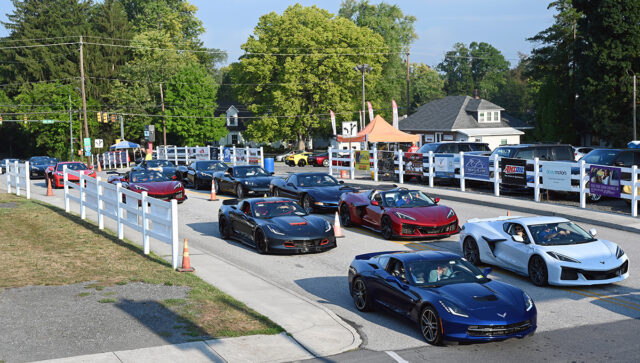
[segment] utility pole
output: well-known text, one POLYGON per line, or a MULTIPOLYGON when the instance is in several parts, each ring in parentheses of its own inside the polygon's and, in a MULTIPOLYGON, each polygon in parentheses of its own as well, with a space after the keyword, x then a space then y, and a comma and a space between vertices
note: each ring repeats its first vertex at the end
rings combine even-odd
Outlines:
POLYGON ((634 72, 633 79, 633 137, 634 135, 633 140, 637 140, 636 127, 636 102, 637 104, 636 97, 636 76, 634 72))
POLYGON ((364 129, 364 125, 366 124, 366 116, 365 93, 365 72, 373 70, 371 66, 367 64, 362 64, 354 67, 354 70, 361 72, 362 76, 362 112, 363 116, 361 120, 360 127, 361 130, 364 129))
POLYGON ((406 87, 407 107, 406 115, 408 116, 409 115, 410 107, 410 63, 409 59, 410 53, 407 49, 406 57, 407 55, 407 68, 406 87))
POLYGON ((74 161, 74 156, 73 151, 74 153, 73 142, 73 128, 72 121, 71 102, 71 95, 69 95, 68 98, 69 102, 69 106, 68 110, 69 114, 70 137, 70 160, 74 161))
POLYGON ((166 145, 167 143, 166 140, 166 134, 165 115, 164 101, 163 94, 163 87, 162 83, 160 83, 160 87, 161 105, 162 116, 163 134, 163 145, 167 146, 166 145))
POLYGON ((86 137, 89 137, 86 109, 86 103, 85 80, 84 72, 83 57, 83 38, 84 37, 80 36, 80 64, 81 82, 82 104, 83 109, 84 129, 86 137))
POLYGON ((120 132, 121 140, 125 140, 124 135, 124 126, 123 117, 120 113, 119 117, 120 125, 120 132))

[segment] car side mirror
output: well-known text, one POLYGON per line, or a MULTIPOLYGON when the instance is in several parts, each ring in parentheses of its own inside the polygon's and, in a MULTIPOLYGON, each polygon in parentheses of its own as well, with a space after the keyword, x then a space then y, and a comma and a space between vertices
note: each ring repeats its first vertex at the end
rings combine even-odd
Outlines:
POLYGON ((275 175, 275 172, 270 172, 270 175, 275 175))
POLYGON ((590 235, 593 237, 595 237, 597 234, 597 230, 594 228, 593 228, 589 230, 590 235))
POLYGON ((93 170, 95 168, 93 167, 95 166, 91 165, 90 164, 89 169, 93 170))
POLYGON ((483 274, 485 277, 489 277, 487 276, 492 272, 492 268, 488 267, 483 270, 483 274))
POLYGON ((286 186, 294 187, 294 184, 290 182, 286 184, 288 185, 286 186))
POLYGON ((440 202, 440 198, 436 197, 435 199, 434 197, 434 201, 436 204, 440 202))
POLYGON ((345 181, 341 180, 340 179, 339 184, 344 184, 344 182, 345 181))
POLYGON ((375 200, 371 201, 371 204, 375 206, 378 206, 379 204, 379 202, 375 200))
POLYGON ((524 242, 524 240, 522 236, 518 235, 514 235, 513 237, 512 235, 512 239, 517 242, 522 242, 520 243, 524 242))

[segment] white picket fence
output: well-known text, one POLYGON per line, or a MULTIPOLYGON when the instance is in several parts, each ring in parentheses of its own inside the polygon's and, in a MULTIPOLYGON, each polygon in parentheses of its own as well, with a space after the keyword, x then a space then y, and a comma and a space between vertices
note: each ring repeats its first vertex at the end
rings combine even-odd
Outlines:
MULTIPOLYGON (((487 158, 489 174, 484 178, 465 176, 465 157, 480 155, 471 153, 466 155, 463 151, 458 154, 435 154, 431 152, 418 156, 423 159, 421 170, 416 171, 415 164, 408 160, 406 154, 416 154, 399 151, 380 151, 375 148, 369 151, 372 174, 372 178, 377 182, 379 174, 387 170, 398 176, 399 183, 405 183, 405 178, 418 176, 427 179, 430 187, 434 187, 436 178, 458 179, 461 191, 466 191, 466 180, 474 180, 492 184, 494 196, 500 196, 501 186, 504 184, 501 177, 503 171, 500 167, 501 159, 497 154, 487 158), (440 175, 437 169, 442 170, 442 161, 451 158, 450 163, 446 168, 448 176, 440 175), (393 160, 393 171, 389 170, 389 160, 393 160), (387 162, 387 168, 379 168, 381 162, 387 162)), ((587 164, 583 161, 577 162, 540 160, 537 158, 526 161, 525 173, 527 187, 533 188, 535 202, 541 202, 541 191, 547 190, 579 193, 580 203, 580 208, 586 208, 586 200, 591 193, 589 181, 591 164, 587 164), (562 168, 569 171, 567 176, 569 187, 559 188, 549 183, 544 183, 544 168, 551 170, 562 168)), ((640 199, 640 172, 637 166, 631 167, 620 167, 621 175, 630 175, 620 180, 620 199, 630 200, 631 216, 638 217, 637 203, 640 199), (624 186, 628 186, 629 193, 624 192, 624 186)), ((333 175, 334 171, 349 170, 350 178, 354 179, 355 170, 354 150, 339 150, 328 148, 330 162, 329 173, 333 175)), ((596 167, 611 167, 593 164, 596 167)))
POLYGON ((100 154, 96 154, 95 164, 97 168, 97 163, 100 162, 102 169, 115 169, 130 168, 130 160, 127 151, 110 151, 100 154))
POLYGON ((263 147, 257 148, 244 147, 246 148, 227 147, 221 146, 212 151, 212 147, 206 146, 202 147, 198 146, 192 147, 162 146, 156 146, 156 156, 158 160, 167 160, 172 161, 177 165, 183 164, 186 165, 195 160, 212 160, 214 159, 224 161, 233 165, 255 164, 264 167, 264 154, 263 147))
POLYGON ((30 199, 31 194, 30 179, 30 169, 29 162, 19 163, 17 160, 11 163, 7 160, 5 165, 6 173, 7 193, 12 193, 12 187, 18 197, 22 194, 22 190, 24 190, 27 199, 30 199))
POLYGON ((172 266, 175 270, 178 266, 178 219, 177 200, 174 199, 168 202, 149 197, 146 192, 141 193, 133 192, 124 188, 119 184, 112 184, 102 181, 100 177, 94 178, 87 176, 83 173, 69 170, 64 167, 64 180, 65 212, 71 212, 71 201, 78 203, 80 208, 80 215, 82 219, 86 219, 86 212, 87 208, 96 212, 98 217, 98 225, 100 229, 104 229, 104 216, 117 222, 118 238, 124 239, 124 225, 141 233, 144 254, 150 254, 149 236, 172 246, 172 266), (79 182, 69 181, 69 176, 77 178, 79 182))

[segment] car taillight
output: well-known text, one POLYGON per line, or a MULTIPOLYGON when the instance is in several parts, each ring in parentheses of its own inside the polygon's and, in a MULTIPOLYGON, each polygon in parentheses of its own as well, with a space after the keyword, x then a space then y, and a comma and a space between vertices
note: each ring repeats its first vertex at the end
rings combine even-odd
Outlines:
POLYGON ((172 180, 176 180, 177 179, 176 175, 173 175, 172 178, 172 180))

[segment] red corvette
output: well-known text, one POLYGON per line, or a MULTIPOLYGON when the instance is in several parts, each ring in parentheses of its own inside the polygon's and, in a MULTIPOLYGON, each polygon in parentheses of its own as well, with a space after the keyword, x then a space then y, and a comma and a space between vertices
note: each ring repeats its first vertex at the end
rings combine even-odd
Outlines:
MULTIPOLYGON (((66 164, 67 170, 71 170, 75 172, 81 172, 91 177, 96 178, 96 172, 91 168, 87 167, 87 165, 81 162, 58 162, 55 166, 47 168, 46 172, 48 176, 51 180, 53 188, 62 188, 64 185, 64 180, 63 169, 66 164)), ((79 182, 79 178, 69 174, 68 176, 68 180, 74 182, 79 182)))
POLYGON ((388 191, 370 190, 354 193, 345 193, 341 196, 339 206, 340 219, 343 226, 360 225, 381 232, 385 239, 390 239, 394 237, 445 237, 459 232, 458 218, 452 208, 438 204, 439 198, 434 200, 417 190, 409 190, 405 188, 397 188, 388 191))
POLYGON ((149 196, 168 201, 172 199, 177 199, 178 203, 184 202, 187 198, 183 184, 181 182, 170 179, 160 171, 148 170, 142 170, 132 171, 122 176, 113 176, 108 179, 108 182, 113 184, 122 183, 122 186, 132 191, 140 193, 146 191, 149 196))

